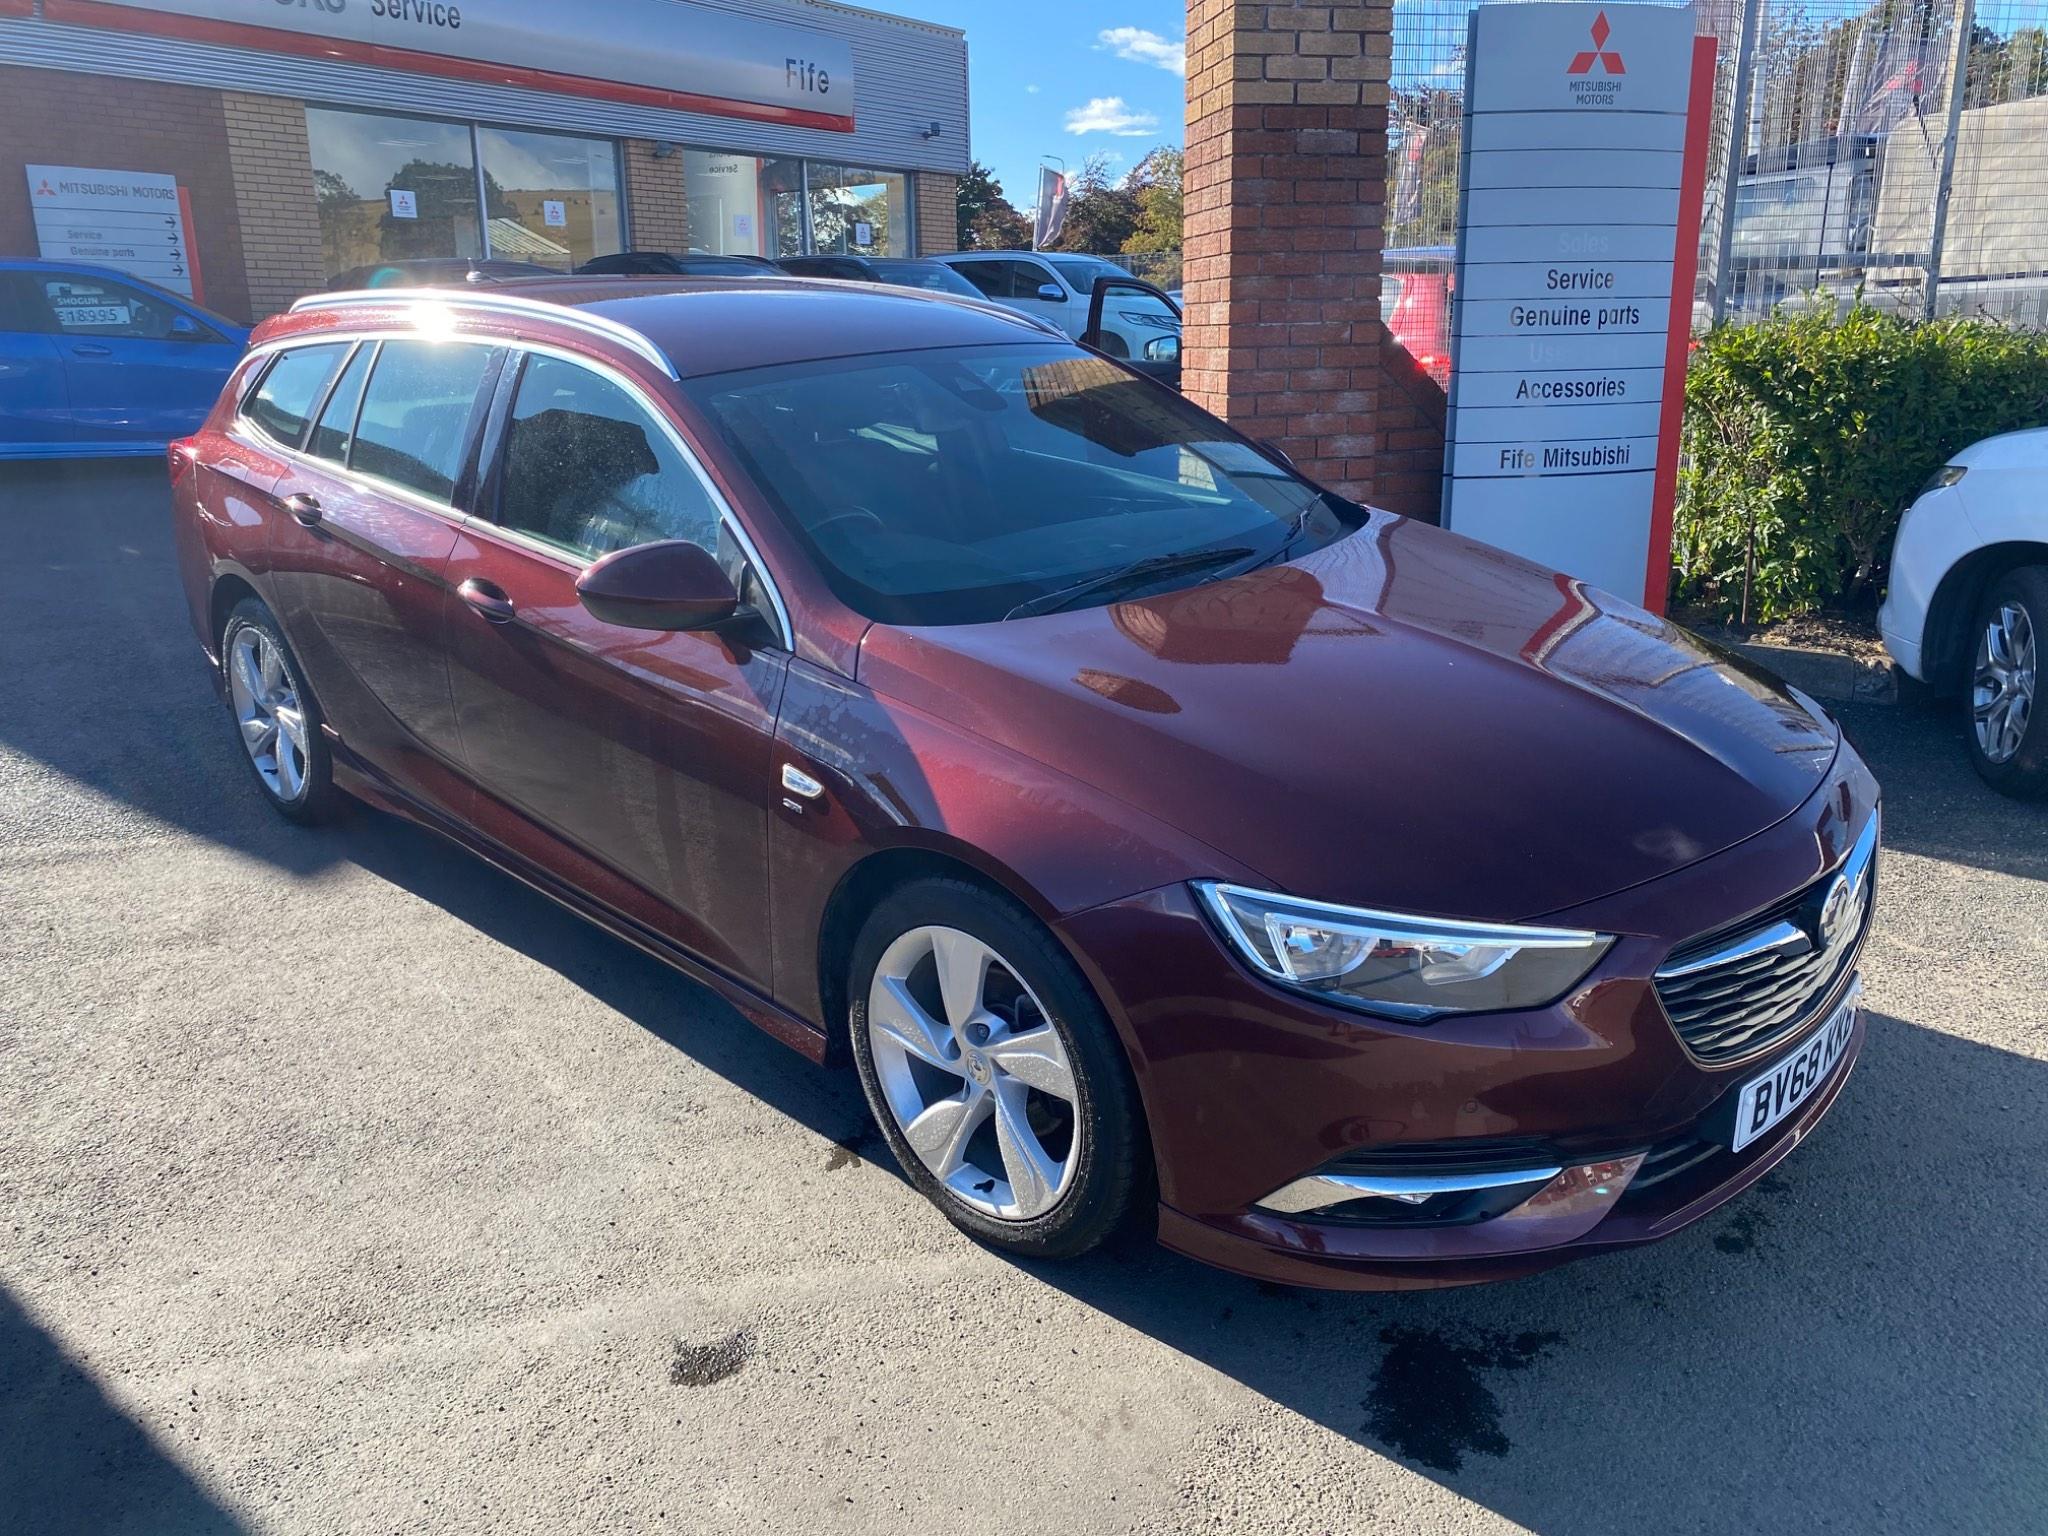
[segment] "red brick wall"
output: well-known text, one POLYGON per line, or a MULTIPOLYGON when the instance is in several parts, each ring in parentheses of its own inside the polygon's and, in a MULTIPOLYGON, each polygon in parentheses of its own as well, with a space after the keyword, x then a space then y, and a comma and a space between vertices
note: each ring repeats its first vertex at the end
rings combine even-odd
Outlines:
POLYGON ((219 91, 128 79, 119 80, 40 69, 0 66, 0 254, 34 258, 38 249, 23 166, 34 163, 171 174, 189 191, 206 304, 238 320, 250 319, 251 307, 228 143, 219 91))
POLYGON ((1442 456, 1443 398, 1386 333, 1379 310, 1392 4, 1272 5, 1235 0, 1188 0, 1184 386, 1191 397, 1250 434, 1279 442, 1307 473, 1358 499, 1434 518, 1442 456))

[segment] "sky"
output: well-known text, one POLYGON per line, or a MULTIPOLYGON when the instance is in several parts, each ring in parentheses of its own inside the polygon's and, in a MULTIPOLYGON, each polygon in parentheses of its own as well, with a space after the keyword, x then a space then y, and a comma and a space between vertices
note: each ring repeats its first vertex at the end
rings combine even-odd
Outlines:
POLYGON ((1184 119, 1185 0, 1048 0, 1032 5, 991 4, 989 0, 866 0, 876 8, 964 29, 969 49, 972 152, 995 172, 1011 202, 1028 210, 1039 165, 1045 156, 1061 157, 1073 171, 1091 154, 1109 155, 1111 173, 1122 174, 1159 144, 1181 145, 1184 119))

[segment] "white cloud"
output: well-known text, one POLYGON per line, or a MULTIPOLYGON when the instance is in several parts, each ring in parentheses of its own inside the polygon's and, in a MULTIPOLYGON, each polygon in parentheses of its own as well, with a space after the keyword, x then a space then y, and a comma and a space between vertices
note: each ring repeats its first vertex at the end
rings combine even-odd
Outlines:
POLYGON ((1125 26, 1102 30, 1098 35, 1097 48, 1111 50, 1120 58, 1153 66, 1178 75, 1186 75, 1185 42, 1172 40, 1144 28, 1125 26))
POLYGON ((1121 97, 1092 98, 1085 106, 1070 110, 1066 115, 1065 131, 1078 135, 1101 132, 1128 137, 1140 137, 1156 132, 1159 126, 1156 114, 1133 111, 1121 97))
POLYGON ((1035 83, 1025 85, 1025 93, 1035 95, 1040 93, 1041 87, 1035 83))

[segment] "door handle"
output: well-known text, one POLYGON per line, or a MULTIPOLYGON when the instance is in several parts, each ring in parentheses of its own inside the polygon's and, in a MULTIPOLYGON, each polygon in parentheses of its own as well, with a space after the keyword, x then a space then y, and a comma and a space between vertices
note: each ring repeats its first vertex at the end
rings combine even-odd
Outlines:
POLYGON ((490 622, 497 624, 509 623, 516 615, 516 606, 495 584, 475 578, 471 578, 461 583, 457 590, 458 597, 490 622))
POLYGON ((107 357, 112 355, 111 348, 101 345, 80 343, 73 345, 72 350, 75 355, 85 357, 107 357))
POLYGON ((309 493, 300 492, 285 497, 283 506, 300 525, 310 528, 321 522, 323 511, 319 498, 309 493))

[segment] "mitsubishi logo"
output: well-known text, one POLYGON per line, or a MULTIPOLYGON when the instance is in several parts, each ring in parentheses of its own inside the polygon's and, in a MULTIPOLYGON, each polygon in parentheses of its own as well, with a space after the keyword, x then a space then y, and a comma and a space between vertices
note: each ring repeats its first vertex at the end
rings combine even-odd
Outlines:
POLYGON ((1597 14, 1591 29, 1592 49, 1577 53, 1569 65, 1567 73, 1571 75, 1584 75, 1593 70, 1597 62, 1599 68, 1612 75, 1621 75, 1626 73, 1622 57, 1618 52, 1607 50, 1605 45, 1612 31, 1604 10, 1597 14))
POLYGON ((53 197, 57 195, 48 180, 45 178, 40 180, 34 195, 40 197, 53 197))

